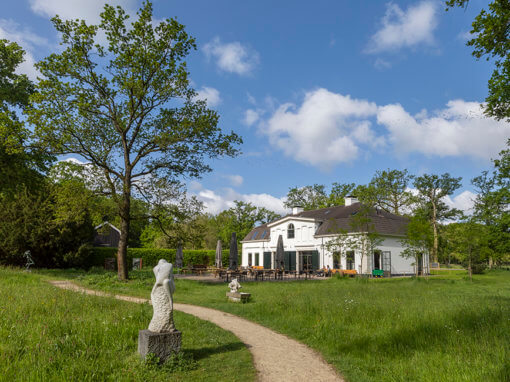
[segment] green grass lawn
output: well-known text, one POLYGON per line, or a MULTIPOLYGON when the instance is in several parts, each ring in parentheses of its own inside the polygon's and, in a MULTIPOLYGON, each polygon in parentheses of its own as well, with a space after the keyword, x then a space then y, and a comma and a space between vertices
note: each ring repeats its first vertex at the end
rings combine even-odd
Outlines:
POLYGON ((137 353, 138 330, 147 328, 152 316, 152 307, 147 304, 137 304, 61 290, 49 285, 44 277, 36 273, 27 273, 17 270, 0 268, 0 380, 5 381, 215 381, 223 380, 236 381, 255 380, 255 373, 250 352, 234 335, 206 321, 178 312, 174 316, 177 328, 183 332, 182 356, 163 366, 142 362, 137 353))
MULTIPOLYGON (((175 301, 207 306, 226 311, 245 317, 297 339, 317 350, 350 381, 510 381, 510 271, 494 271, 474 276, 472 283, 468 280, 464 271, 439 271, 437 275, 424 279, 333 279, 320 281, 244 283, 242 291, 252 292, 253 300, 247 304, 229 304, 225 298, 226 284, 215 285, 186 280, 176 280, 175 301)), ((149 298, 154 277, 150 269, 130 273, 132 278, 129 282, 117 282, 115 274, 99 271, 87 273, 54 271, 45 275, 73 278, 86 287, 149 298)))

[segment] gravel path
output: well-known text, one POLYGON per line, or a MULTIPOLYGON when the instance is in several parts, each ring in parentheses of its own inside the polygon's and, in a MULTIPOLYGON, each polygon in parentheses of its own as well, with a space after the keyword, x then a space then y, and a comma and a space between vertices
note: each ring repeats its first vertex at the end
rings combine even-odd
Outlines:
MULTIPOLYGON (((318 353, 304 345, 294 340, 260 325, 234 315, 213 309, 192 305, 174 303, 174 309, 193 315, 201 319, 210 321, 218 326, 235 334, 246 345, 253 355, 254 365, 258 373, 258 381, 322 381, 343 381, 332 366, 326 363, 318 353)), ((147 299, 118 295, 113 295, 81 287, 69 281, 50 281, 53 285, 61 288, 98 296, 111 297, 121 300, 139 303, 151 303, 147 299)))

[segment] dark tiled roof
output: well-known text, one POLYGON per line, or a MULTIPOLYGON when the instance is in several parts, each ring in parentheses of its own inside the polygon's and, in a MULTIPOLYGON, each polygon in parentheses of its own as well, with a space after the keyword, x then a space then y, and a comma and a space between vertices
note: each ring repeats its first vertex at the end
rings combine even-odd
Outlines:
MULTIPOLYGON (((319 236, 345 232, 366 231, 366 227, 357 229, 353 227, 351 218, 360 212, 361 207, 361 203, 355 203, 349 206, 339 206, 301 212, 295 215, 286 215, 283 219, 290 216, 308 218, 312 218, 322 223, 314 234, 319 236)), ((370 221, 367 225, 368 231, 374 231, 380 234, 404 236, 409 219, 379 209, 371 208, 368 214, 370 221)), ((266 224, 253 229, 244 239, 243 241, 260 240, 262 231, 267 230, 267 236, 263 239, 269 239, 269 229, 266 224), (259 232, 256 237, 252 239, 253 235, 257 231, 259 232)))
POLYGON ((269 240, 270 238, 270 230, 267 226, 267 223, 256 227, 249 232, 243 240, 243 241, 262 240, 269 240))

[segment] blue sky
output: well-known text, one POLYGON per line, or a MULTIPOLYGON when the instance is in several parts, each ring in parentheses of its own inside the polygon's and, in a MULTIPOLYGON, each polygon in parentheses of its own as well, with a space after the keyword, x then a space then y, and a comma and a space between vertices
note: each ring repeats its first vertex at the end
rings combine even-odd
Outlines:
MULTIPOLYGON (((157 0, 154 4, 155 18, 176 17, 197 40, 198 49, 189 56, 188 65, 195 88, 221 116, 220 125, 226 131, 234 130, 243 137, 243 156, 211 162, 214 171, 200 179, 188 183, 190 192, 205 202, 208 211, 215 213, 230 206, 235 198, 283 212, 282 201, 290 187, 319 183, 329 186, 334 182, 367 183, 377 170, 406 168, 413 174, 448 172, 455 176, 462 176, 464 185, 449 201, 452 205, 467 209, 473 196, 469 180, 491 166, 490 160, 504 147, 510 131, 506 124, 482 117, 479 104, 485 99, 492 64, 484 60, 476 61, 465 44, 472 21, 487 1, 471 0, 467 9, 456 9, 445 12, 443 3, 439 1, 300 1, 183 1, 157 0)), ((57 48, 58 38, 49 19, 54 13, 66 18, 82 18, 95 23, 104 4, 103 0, 1 0, 0 37, 16 41, 27 50, 27 60, 21 70, 34 77, 33 63, 57 48)), ((142 2, 135 0, 114 0, 110 4, 121 5, 133 15, 142 2)))

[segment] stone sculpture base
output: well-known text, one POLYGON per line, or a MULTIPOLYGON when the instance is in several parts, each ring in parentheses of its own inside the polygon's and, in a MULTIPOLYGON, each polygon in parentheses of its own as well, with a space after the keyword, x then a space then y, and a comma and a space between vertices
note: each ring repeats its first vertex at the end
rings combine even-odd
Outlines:
POLYGON ((238 302, 242 302, 244 303, 248 301, 251 296, 251 294, 250 293, 236 292, 226 292, 226 295, 229 299, 229 301, 238 302))
POLYGON ((180 351, 182 339, 181 336, 181 332, 177 330, 173 332, 158 333, 147 330, 139 330, 138 347, 138 351, 142 358, 144 358, 150 353, 151 353, 158 357, 161 363, 165 362, 172 354, 176 354, 180 351))

